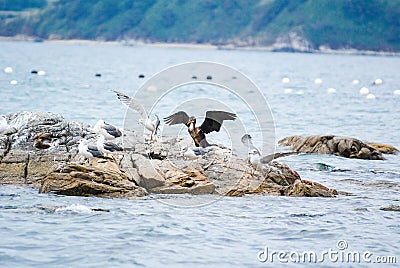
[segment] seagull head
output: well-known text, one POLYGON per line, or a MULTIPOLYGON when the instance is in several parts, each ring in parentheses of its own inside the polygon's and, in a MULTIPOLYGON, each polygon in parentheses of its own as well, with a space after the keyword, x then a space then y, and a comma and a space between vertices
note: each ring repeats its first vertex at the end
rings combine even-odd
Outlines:
POLYGON ((249 135, 251 134, 246 134, 242 136, 241 141, 244 145, 249 145, 249 143, 252 139, 253 138, 249 135))
POLYGON ((79 140, 78 143, 79 146, 83 146, 88 144, 88 141, 85 139, 83 138, 79 140))

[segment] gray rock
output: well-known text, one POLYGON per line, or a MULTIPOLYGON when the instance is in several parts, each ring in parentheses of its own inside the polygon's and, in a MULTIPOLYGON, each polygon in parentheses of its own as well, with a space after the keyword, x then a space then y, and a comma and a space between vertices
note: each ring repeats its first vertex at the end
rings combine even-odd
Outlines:
POLYGON ((349 158, 353 158, 373 160, 382 160, 384 159, 381 152, 377 149, 373 147, 366 143, 354 138, 333 136, 334 135, 324 135, 320 136, 293 136, 287 137, 279 141, 279 145, 286 146, 290 146, 293 151, 300 153, 307 153, 330 154, 336 155, 349 158))
POLYGON ((380 210, 387 211, 389 211, 400 212, 400 206, 396 205, 388 205, 390 206, 380 208, 380 210))

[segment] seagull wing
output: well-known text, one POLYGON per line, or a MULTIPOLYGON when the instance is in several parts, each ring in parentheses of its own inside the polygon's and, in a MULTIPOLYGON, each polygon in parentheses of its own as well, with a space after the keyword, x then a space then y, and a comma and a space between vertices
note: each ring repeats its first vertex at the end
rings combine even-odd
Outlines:
POLYGON ((143 120, 146 120, 148 116, 145 109, 144 108, 139 101, 130 97, 123 93, 119 92, 115 90, 112 90, 117 96, 120 101, 130 109, 134 111, 138 112, 143 120))
POLYGON ((121 131, 116 128, 116 127, 111 125, 107 123, 106 122, 104 127, 103 127, 107 132, 108 133, 113 136, 117 138, 117 137, 121 137, 122 135, 121 131))
POLYGON ((270 155, 264 156, 261 158, 261 163, 267 164, 268 163, 275 159, 282 157, 288 156, 290 155, 297 154, 297 152, 285 152, 281 153, 275 153, 270 155))
POLYGON ((235 120, 236 118, 236 114, 223 111, 207 111, 206 113, 206 117, 204 121, 200 127, 202 131, 206 134, 216 130, 218 133, 224 120, 235 120))
POLYGON ((183 111, 178 111, 180 112, 176 112, 176 113, 164 118, 164 120, 167 124, 172 125, 179 124, 181 123, 186 125, 189 120, 189 116, 183 111))
POLYGON ((155 127, 154 134, 157 134, 158 129, 159 131, 160 122, 159 117, 155 114, 156 119, 152 122, 155 127))
POLYGON ((117 151, 123 151, 123 148, 114 143, 110 142, 104 142, 103 144, 105 149, 112 152, 117 151))

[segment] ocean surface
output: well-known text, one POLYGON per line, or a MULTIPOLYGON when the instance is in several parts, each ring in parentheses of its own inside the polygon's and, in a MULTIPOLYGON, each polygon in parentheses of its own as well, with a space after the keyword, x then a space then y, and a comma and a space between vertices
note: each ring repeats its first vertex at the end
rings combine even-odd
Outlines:
MULTIPOLYGON (((328 155, 313 155, 301 154, 280 159, 298 172, 303 179, 312 180, 347 193, 331 199, 257 196, 215 198, 207 196, 176 195, 150 196, 143 200, 105 199, 38 194, 37 189, 0 185, 0 267, 242 267, 293 266, 297 256, 312 250, 318 255, 319 266, 328 267, 364 267, 379 262, 393 262, 393 256, 400 264, 400 213, 380 210, 380 208, 400 204, 400 155, 386 155, 386 161, 372 161, 349 159, 328 155), (343 256, 350 251, 361 255, 362 260, 348 263, 343 256), (323 255, 324 251, 338 254, 323 255)), ((99 119, 123 127, 126 110, 110 90, 115 89, 131 95, 154 75, 171 66, 192 61, 211 61, 230 66, 250 78, 263 94, 273 117, 275 142, 289 135, 307 135, 330 134, 355 137, 363 141, 387 143, 400 149, 400 95, 394 94, 394 90, 400 90, 400 57, 274 53, 257 51, 209 50, 90 43, 85 44, 0 42, 0 115, 20 111, 47 111, 61 114, 68 120, 75 120, 93 124, 99 119), (376 98, 369 99, 359 93, 361 87, 367 87, 376 98), (380 86, 372 84, 378 77, 384 81, 380 86), (45 71, 44 75, 31 74, 32 70, 45 71), (11 74, 2 70, 7 67, 13 67, 11 74), (323 81, 319 85, 314 82, 318 77, 323 81), (283 83, 283 78, 289 78, 289 83, 283 83)), ((176 103, 183 103, 196 94, 210 95, 226 103, 238 101, 223 92, 209 90, 207 85, 196 85, 176 92, 159 106, 157 112, 164 118, 176 103)), ((226 142, 224 134, 211 136, 221 143, 226 142)), ((249 130, 257 140, 257 129, 250 125, 249 130)), ((238 110, 238 117, 246 118, 247 114, 238 110)), ((305 266, 310 263, 297 259, 298 264, 305 266)), ((146 93, 150 95, 158 90, 153 88, 146 93)), ((395 267, 395 263, 383 267, 395 267)))

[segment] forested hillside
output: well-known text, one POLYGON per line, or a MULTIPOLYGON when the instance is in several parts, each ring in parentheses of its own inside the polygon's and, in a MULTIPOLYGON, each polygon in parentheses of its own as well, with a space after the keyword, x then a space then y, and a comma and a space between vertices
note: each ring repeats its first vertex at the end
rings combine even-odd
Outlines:
POLYGON ((5 36, 25 35, 46 39, 130 40, 195 43, 210 43, 218 45, 253 46, 268 46, 281 43, 295 47, 317 49, 322 46, 338 49, 343 48, 351 48, 367 50, 400 51, 400 0, 259 0, 255 1, 237 0, 104 0, 0 0, 0 35, 5 36))

